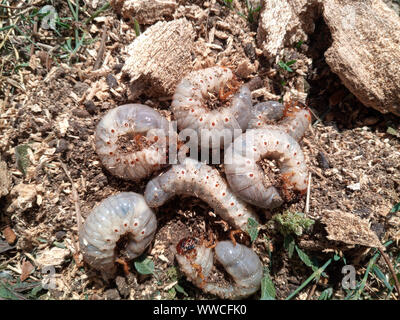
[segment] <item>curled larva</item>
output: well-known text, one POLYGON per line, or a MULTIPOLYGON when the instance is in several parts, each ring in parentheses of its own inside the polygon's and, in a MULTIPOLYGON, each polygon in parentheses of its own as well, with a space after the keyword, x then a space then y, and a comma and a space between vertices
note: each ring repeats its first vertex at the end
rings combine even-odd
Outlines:
POLYGON ((297 141, 288 134, 277 128, 272 127, 263 129, 251 129, 237 138, 226 151, 224 159, 225 172, 229 185, 234 193, 247 202, 263 208, 274 208, 280 206, 284 201, 275 186, 269 185, 264 185, 264 173, 258 162, 264 158, 275 159, 280 166, 282 182, 282 192, 286 193, 290 190, 303 192, 307 189, 308 173, 303 153, 297 141))
POLYGON ((104 167, 108 169, 112 174, 122 178, 136 181, 141 179, 147 177, 166 163, 167 151, 167 143, 166 139, 171 131, 169 128, 169 122, 156 111, 148 106, 139 104, 126 104, 110 110, 101 120, 98 125, 96 131, 96 150, 104 167))
POLYGON ((235 134, 239 134, 246 129, 251 115, 251 107, 252 105, 250 89, 245 85, 241 86, 237 92, 232 98, 225 101, 236 88, 233 74, 231 70, 227 68, 217 66, 209 68, 195 71, 183 78, 176 88, 171 107, 177 121, 178 129, 181 130, 188 128, 196 131, 202 148, 223 148, 225 143, 229 144, 232 140, 235 134), (228 93, 224 94, 225 88, 228 88, 228 93))
POLYGON ((147 202, 150 207, 158 207, 162 205, 173 196, 181 194, 198 197, 209 204, 214 210, 216 214, 220 216, 234 227, 246 231, 246 225, 250 217, 258 222, 258 218, 250 206, 233 194, 225 181, 217 170, 205 164, 190 158, 185 158, 182 164, 174 165, 167 171, 149 181, 146 187, 144 195, 147 202))
POLYGON ((290 135, 297 141, 301 139, 311 122, 311 114, 309 109, 297 102, 295 103, 291 102, 285 105, 275 101, 267 101, 255 105, 252 109, 252 116, 249 122, 248 129, 266 128, 277 127, 290 135), (276 123, 279 119, 280 121, 276 123))
POLYGON ((123 192, 107 198, 94 208, 87 218, 79 233, 80 247, 84 260, 95 269, 100 270, 105 278, 109 278, 113 276, 116 270, 115 260, 117 259, 117 249, 125 244, 125 248, 120 253, 127 260, 134 259, 143 253, 154 237, 157 225, 156 217, 154 213, 147 205, 142 195, 132 192, 123 192))
POLYGON ((235 283, 224 286, 214 283, 210 283, 207 279, 214 264, 213 250, 194 238, 185 238, 180 241, 176 248, 176 258, 181 270, 191 282, 207 293, 213 294, 223 299, 239 299, 247 297, 258 291, 260 287, 263 274, 263 267, 259 258, 255 252, 246 246, 237 243, 236 245, 229 241, 219 241, 215 247, 215 253, 216 259, 233 279, 235 283))

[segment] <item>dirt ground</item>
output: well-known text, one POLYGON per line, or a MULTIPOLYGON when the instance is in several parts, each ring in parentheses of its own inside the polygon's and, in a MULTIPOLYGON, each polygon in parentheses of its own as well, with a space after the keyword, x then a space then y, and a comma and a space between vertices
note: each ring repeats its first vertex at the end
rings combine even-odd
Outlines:
MULTIPOLYGON (((29 7, 18 11, 0 6, 0 15, 6 17, 1 28, 14 23, 22 30, 2 29, 0 99, 0 175, 5 190, 3 194, 0 182, 0 228, 5 230, 0 238, 0 298, 35 299, 216 299, 192 285, 180 274, 171 249, 185 235, 201 235, 210 230, 221 240, 229 237, 225 223, 213 214, 207 204, 193 197, 182 197, 157 209, 158 228, 155 239, 145 255, 154 262, 156 276, 137 273, 133 261, 129 264, 130 272, 126 275, 120 267, 117 279, 106 283, 95 270, 84 264, 78 250, 77 204, 84 218, 104 198, 122 191, 143 192, 148 180, 132 183, 112 176, 103 168, 95 151, 94 132, 101 117, 111 108, 129 102, 127 84, 121 73, 126 55, 125 49, 137 36, 133 25, 108 8, 86 24, 68 20, 70 28, 59 28, 59 34, 50 29, 45 31, 36 20, 37 32, 32 33, 35 23, 34 19, 21 18, 20 13, 26 17, 46 4, 52 4, 57 10, 59 17, 72 17, 68 3, 63 1, 29 1, 29 7), (51 274, 57 283, 55 289, 43 287, 44 272, 40 262, 46 259, 55 266, 51 274), (79 35, 85 32, 85 41, 74 54, 60 50, 67 38, 76 39, 76 29, 79 35), (107 37, 103 37, 103 28, 107 28, 107 37), (94 68, 96 61, 101 61, 99 68, 94 68), (15 233, 16 241, 9 240, 15 233), (104 53, 98 58, 103 45, 104 53), (10 184, 5 183, 8 175, 10 184)), ((318 282, 310 282, 294 299, 319 299, 324 290, 332 288, 332 299, 344 299, 349 293, 341 287, 343 261, 356 266, 358 282, 362 280, 375 249, 329 240, 322 220, 325 210, 339 210, 367 220, 371 229, 382 243, 393 240, 386 250, 399 277, 400 272, 400 217, 390 211, 400 200, 400 122, 398 117, 364 107, 341 83, 338 77, 331 73, 323 58, 324 51, 329 45, 329 31, 321 20, 309 41, 284 53, 288 60, 295 59, 293 70, 305 69, 305 74, 285 71, 279 65, 266 62, 256 43, 257 11, 252 24, 247 18, 249 13, 244 1, 233 1, 233 10, 222 1, 181 1, 173 16, 163 17, 168 21, 184 17, 194 25, 197 47, 193 53, 193 69, 217 65, 229 65, 235 72, 244 60, 248 67, 239 77, 244 83, 256 76, 261 76, 268 93, 280 98, 301 79, 308 104, 314 115, 312 124, 301 143, 311 175, 309 202, 306 209, 307 194, 273 211, 258 210, 263 223, 257 238, 251 245, 269 271, 276 290, 276 299, 285 299, 314 272, 295 253, 290 257, 284 245, 284 238, 271 218, 275 215, 286 212, 302 212, 315 221, 313 227, 294 239, 297 246, 307 254, 316 265, 321 266, 335 254, 347 258, 332 263, 318 282), (306 59, 313 59, 307 66, 306 59)), ((387 287, 378 272, 371 272, 360 298, 367 299, 396 299, 396 289, 388 294, 387 287)), ((135 102, 145 103, 173 119, 169 107, 171 97, 152 98, 142 95, 135 102)), ((89 18, 106 3, 100 0, 95 8, 80 0, 80 22, 89 18)), ((385 261, 380 257, 375 264, 384 274, 389 284, 391 275, 385 261)), ((231 280, 216 268, 213 280, 223 283, 231 280)), ((253 99, 261 101, 269 98, 261 94, 253 99)), ((3 1, 5 5, 14 6, 18 2, 3 1)), ((144 31, 150 25, 140 25, 140 32, 144 31)), ((260 292, 250 298, 259 300, 260 292)), ((222 171, 224 166, 215 166, 222 171)))

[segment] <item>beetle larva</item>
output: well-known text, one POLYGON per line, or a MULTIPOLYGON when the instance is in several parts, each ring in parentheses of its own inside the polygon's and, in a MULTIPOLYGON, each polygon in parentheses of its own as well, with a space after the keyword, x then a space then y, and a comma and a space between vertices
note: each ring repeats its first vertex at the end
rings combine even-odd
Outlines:
POLYGON ((258 162, 263 158, 274 159, 280 164, 280 168, 283 185, 282 186, 282 191, 293 190, 303 192, 307 189, 308 174, 303 153, 297 141, 288 134, 275 127, 261 129, 251 129, 237 138, 226 151, 224 160, 225 172, 229 185, 234 193, 247 202, 263 208, 271 209, 280 206, 283 202, 282 198, 275 186, 269 185, 264 185, 264 173, 258 162))
POLYGON ((102 119, 99 123, 96 130, 96 150, 103 164, 112 174, 122 178, 136 181, 146 177, 160 168, 167 160, 167 138, 170 133, 169 128, 169 122, 156 111, 148 106, 139 104, 126 104, 110 110, 102 119))
POLYGON ((79 234, 81 251, 86 262, 95 269, 100 270, 105 278, 109 278, 113 276, 116 270, 115 261, 117 257, 117 243, 123 239, 127 242, 123 253, 125 259, 130 260, 140 256, 148 246, 154 237, 157 225, 156 217, 154 213, 147 205, 142 195, 132 192, 123 192, 107 198, 94 208, 87 218, 81 229, 79 234))
POLYGON ((229 241, 224 241, 218 242, 215 248, 215 253, 216 259, 232 277, 235 283, 227 286, 222 286, 215 283, 208 282, 207 279, 214 264, 212 249, 208 247, 199 241, 193 238, 185 238, 180 241, 176 248, 177 252, 175 256, 182 271, 190 281, 205 292, 213 294, 223 299, 238 299, 245 298, 255 293, 260 289, 263 272, 263 267, 259 258, 255 252, 246 246, 237 243, 236 245, 229 241))
POLYGON ((217 170, 205 164, 190 158, 185 158, 182 164, 174 165, 167 171, 149 181, 146 187, 144 195, 147 202, 150 207, 158 207, 162 205, 173 196, 181 194, 197 197, 208 203, 215 212, 234 227, 246 231, 246 225, 250 217, 258 222, 258 218, 250 206, 236 196, 229 188, 226 182, 217 170))
POLYGON ((311 114, 309 109, 299 103, 295 103, 291 102, 285 105, 275 101, 267 101, 255 105, 252 110, 252 116, 249 122, 248 129, 278 127, 290 135, 297 141, 299 141, 311 123, 311 114), (280 121, 276 123, 279 119, 280 121))
POLYGON ((229 144, 234 136, 246 129, 251 115, 251 107, 252 105, 250 89, 245 85, 241 86, 236 94, 228 101, 226 101, 225 87, 228 87, 228 97, 230 92, 235 90, 233 82, 234 77, 231 70, 223 67, 216 66, 206 69, 195 71, 183 78, 176 88, 171 107, 177 121, 178 129, 181 130, 188 128, 196 131, 201 143, 202 148, 223 148, 225 144, 229 144))

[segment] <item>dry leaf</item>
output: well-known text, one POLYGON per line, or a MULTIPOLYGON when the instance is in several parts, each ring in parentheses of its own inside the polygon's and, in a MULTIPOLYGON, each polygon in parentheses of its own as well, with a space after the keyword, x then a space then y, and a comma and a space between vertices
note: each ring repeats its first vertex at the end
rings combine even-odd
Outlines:
POLYGON ((70 254, 70 250, 57 247, 52 247, 54 248, 44 250, 36 259, 37 264, 40 266, 56 266, 62 264, 66 257, 70 254))
POLYGON ((21 272, 20 279, 22 282, 28 278, 30 274, 34 269, 34 266, 28 261, 24 260, 22 263, 21 268, 21 272))
POLYGON ((327 239, 337 241, 352 245, 360 245, 370 247, 383 248, 382 244, 375 233, 370 229, 368 221, 362 219, 352 214, 338 210, 324 210, 321 222, 327 226, 325 228, 328 233, 327 239))
POLYGON ((5 238, 7 242, 7 243, 11 245, 15 243, 16 239, 16 236, 13 230, 8 226, 6 226, 3 230, 3 235, 5 238))

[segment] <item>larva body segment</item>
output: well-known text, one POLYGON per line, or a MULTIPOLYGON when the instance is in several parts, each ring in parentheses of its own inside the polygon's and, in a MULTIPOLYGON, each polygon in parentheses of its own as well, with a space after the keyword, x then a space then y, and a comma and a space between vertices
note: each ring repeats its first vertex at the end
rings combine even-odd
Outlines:
POLYGON ((264 185, 263 177, 264 173, 258 162, 263 158, 274 159, 279 163, 283 184, 283 188, 296 190, 302 192, 306 191, 308 180, 308 173, 303 153, 298 143, 290 135, 283 131, 274 127, 248 130, 236 139, 226 151, 224 160, 225 172, 229 185, 234 193, 247 202, 263 208, 270 209, 280 206, 283 202, 279 192, 273 185, 264 185))
POLYGON ((267 128, 277 127, 290 135, 297 141, 301 139, 311 122, 311 114, 308 108, 292 103, 287 104, 286 107, 281 103, 274 101, 268 101, 254 105, 252 111, 252 116, 249 122, 248 129, 267 128), (276 123, 279 119, 280 121, 276 123))
POLYGON ((190 158, 185 158, 182 164, 174 165, 167 171, 149 181, 146 187, 144 195, 147 202, 150 207, 158 207, 162 205, 173 196, 183 194, 183 195, 196 196, 206 202, 214 209, 216 214, 220 216, 234 227, 246 231, 247 222, 250 217, 258 222, 258 218, 250 206, 236 196, 229 188, 226 182, 217 170, 205 164, 190 158))
POLYGON ((108 169, 112 174, 125 179, 137 181, 148 176, 166 163, 167 151, 167 147, 166 138, 169 134, 169 122, 156 111, 148 106, 139 104, 126 104, 110 110, 101 120, 98 125, 96 131, 96 150, 104 167, 108 169))
POLYGON ((238 91, 225 106, 218 107, 217 104, 225 99, 223 93, 225 87, 230 88, 230 83, 234 77, 230 69, 217 66, 201 70, 195 71, 183 78, 176 88, 171 107, 177 121, 178 129, 181 130, 188 128, 196 131, 202 147, 205 148, 223 148, 224 144, 231 142, 233 137, 247 128, 248 122, 251 116, 251 106, 252 106, 250 89, 245 85, 241 86, 238 91))
POLYGON ((142 195, 132 192, 123 192, 107 198, 94 208, 87 218, 81 229, 79 234, 80 244, 80 248, 85 261, 94 268, 101 271, 106 278, 112 277, 116 271, 116 267, 115 263, 117 251, 117 242, 125 236, 127 241, 123 256, 129 260, 137 257, 143 253, 154 237, 157 225, 157 221, 154 213, 147 205, 142 195))
POLYGON ((182 271, 190 281, 207 293, 211 293, 223 299, 238 299, 245 298, 255 293, 260 289, 263 272, 263 267, 261 262, 256 253, 248 247, 237 243, 236 245, 229 241, 222 241, 217 243, 215 250, 216 259, 232 277, 235 283, 227 286, 222 286, 215 283, 208 282, 207 278, 210 274, 214 261, 212 250, 201 244, 197 246, 186 254, 178 251, 176 258, 182 271))

